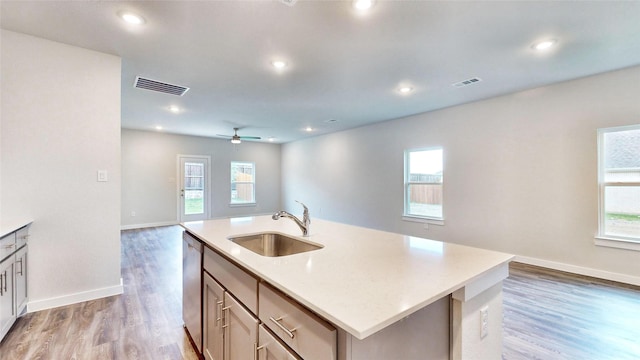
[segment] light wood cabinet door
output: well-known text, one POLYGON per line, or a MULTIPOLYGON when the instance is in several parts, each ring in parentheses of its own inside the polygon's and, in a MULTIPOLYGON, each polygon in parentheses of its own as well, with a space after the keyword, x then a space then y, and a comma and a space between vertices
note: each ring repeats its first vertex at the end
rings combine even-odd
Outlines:
POLYGON ((258 320, 227 292, 224 297, 224 331, 225 343, 224 360, 247 360, 254 359, 254 354, 258 339, 258 320))
POLYGON ((12 256, 0 263, 0 340, 8 332, 16 318, 14 302, 14 285, 13 281, 14 277, 14 257, 12 256))
POLYGON ((16 315, 16 316, 20 316, 26 312, 27 298, 28 298, 27 289, 27 248, 25 245, 16 253, 14 266, 15 280, 16 315))
POLYGON ((203 271, 203 354, 206 360, 223 360, 223 348, 224 344, 223 337, 223 318, 222 309, 224 305, 224 297, 225 291, 212 277, 203 271))
POLYGON ((259 329, 258 358, 260 360, 302 360, 295 353, 277 340, 269 331, 265 329, 264 325, 260 325, 259 329))

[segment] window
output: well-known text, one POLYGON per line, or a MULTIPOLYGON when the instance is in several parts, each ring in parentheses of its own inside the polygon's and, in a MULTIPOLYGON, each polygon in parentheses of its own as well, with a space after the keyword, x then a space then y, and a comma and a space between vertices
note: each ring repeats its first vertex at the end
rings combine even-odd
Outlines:
POLYGON ((184 214, 186 215, 203 214, 205 210, 204 205, 204 176, 205 164, 198 162, 184 162, 184 185, 183 189, 184 207, 184 214))
POLYGON ((443 219, 443 148, 430 148, 426 149, 409 150, 405 151, 405 186, 404 215, 408 217, 413 217, 439 220, 443 219))
POLYGON ((599 197, 599 237, 607 239, 640 242, 640 125, 633 126, 599 129, 598 134, 598 141, 599 159, 598 163, 599 197))
POLYGON ((251 162, 231 162, 231 204, 255 204, 255 164, 251 162))

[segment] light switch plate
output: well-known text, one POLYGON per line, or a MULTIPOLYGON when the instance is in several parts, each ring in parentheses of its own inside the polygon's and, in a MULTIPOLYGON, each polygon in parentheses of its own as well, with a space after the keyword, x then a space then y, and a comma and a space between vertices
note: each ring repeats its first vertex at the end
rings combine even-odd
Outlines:
POLYGON ((100 182, 107 182, 108 180, 108 174, 107 170, 98 170, 97 175, 97 181, 100 182))

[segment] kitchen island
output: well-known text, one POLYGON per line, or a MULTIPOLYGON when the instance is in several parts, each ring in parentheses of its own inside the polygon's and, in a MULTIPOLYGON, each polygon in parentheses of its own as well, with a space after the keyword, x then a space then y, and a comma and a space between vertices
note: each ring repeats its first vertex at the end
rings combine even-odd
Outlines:
POLYGON ((502 345, 502 280, 508 276, 508 264, 514 256, 508 254, 332 222, 314 219, 308 237, 301 237, 299 228, 294 222, 286 220, 275 221, 269 216, 258 216, 182 223, 186 231, 203 242, 205 246, 284 294, 337 328, 337 359, 384 358, 392 357, 405 359, 441 358, 446 359, 500 359, 502 345), (280 257, 261 256, 229 240, 229 236, 278 231, 320 245, 321 249, 280 257), (434 351, 433 356, 425 355, 425 351, 434 351))

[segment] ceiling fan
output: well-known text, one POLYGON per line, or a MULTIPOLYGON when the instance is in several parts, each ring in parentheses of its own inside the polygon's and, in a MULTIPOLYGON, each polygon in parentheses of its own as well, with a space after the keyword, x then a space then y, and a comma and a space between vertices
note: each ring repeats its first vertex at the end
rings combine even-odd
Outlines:
POLYGON ((258 140, 262 138, 261 137, 251 136, 238 136, 237 131, 241 129, 236 127, 237 128, 233 128, 234 130, 234 135, 230 135, 216 134, 219 136, 230 138, 231 138, 231 143, 236 144, 240 144, 242 139, 258 140))

